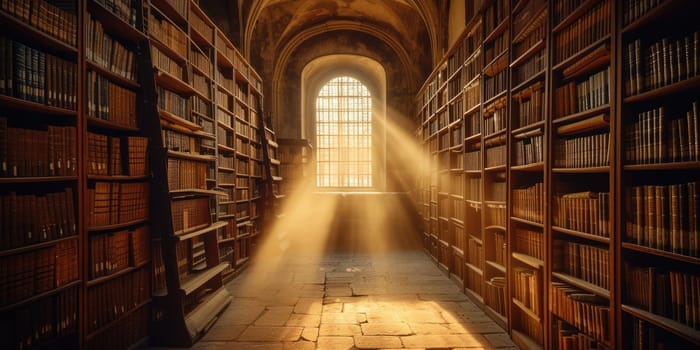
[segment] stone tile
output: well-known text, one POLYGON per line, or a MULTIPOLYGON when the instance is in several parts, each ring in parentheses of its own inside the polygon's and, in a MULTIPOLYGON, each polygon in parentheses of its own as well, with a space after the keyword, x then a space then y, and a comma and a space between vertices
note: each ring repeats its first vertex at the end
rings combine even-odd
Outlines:
POLYGON ((319 315, 323 312, 323 298, 300 298, 294 308, 294 313, 298 314, 302 314, 319 315))
POLYGON ((409 326, 412 331, 417 335, 447 335, 456 333, 450 328, 449 324, 439 323, 410 323, 409 326))
POLYGON ((316 348, 316 343, 311 341, 300 341, 296 342, 290 342, 284 343, 283 350, 315 350, 316 348))
POLYGON ((239 341, 280 342, 291 342, 299 340, 303 329, 302 327, 268 327, 250 326, 239 337, 239 341))
POLYGON ((319 329, 319 336, 348 336, 361 335, 362 333, 360 325, 350 324, 322 324, 319 329))
POLYGON ((467 347, 481 347, 488 346, 488 342, 482 337, 463 334, 464 335, 419 335, 400 337, 404 347, 435 348, 444 348, 467 347))
POLYGON ((378 336, 382 335, 386 336, 391 335, 395 336, 400 335, 409 335, 413 334, 407 323, 363 323, 361 327, 363 335, 367 336, 371 336, 375 335, 378 336))
POLYGON ((508 335, 504 333, 500 334, 487 334, 483 335, 491 346, 496 347, 511 347, 515 346, 514 344, 508 335))
POLYGON ((446 323, 445 319, 438 312, 424 311, 408 311, 398 314, 408 323, 416 322, 429 323, 446 323))
POLYGON ((324 304, 323 307, 322 313, 339 313, 343 311, 344 304, 339 302, 333 302, 328 304, 324 304))
POLYGON ((359 349, 373 349, 390 348, 394 348, 401 347, 402 345, 400 338, 396 336, 355 336, 354 339, 355 343, 355 347, 359 349))
POLYGON ((319 327, 321 315, 309 315, 295 314, 291 314, 288 319, 286 323, 287 326, 292 326, 313 327, 319 327))
POLYGON ((318 338, 319 334, 319 328, 313 327, 306 327, 302 332, 301 336, 303 340, 314 342, 316 342, 318 338))
POLYGON ((290 307, 280 307, 278 308, 273 308, 268 310, 259 318, 255 321, 255 325, 260 326, 284 326, 289 319, 293 309, 290 307))
POLYGON ((328 297, 348 297, 353 296, 353 292, 351 288, 349 287, 338 287, 334 288, 328 289, 325 292, 325 296, 328 297))
POLYGON ((366 315, 359 313, 323 313, 321 319, 321 324, 358 324, 366 321, 366 315))
POLYGON ((267 343, 245 342, 231 342, 224 344, 217 349, 222 350, 238 350, 242 349, 251 350, 283 350, 284 344, 282 343, 267 343))
POLYGON ((202 339, 202 341, 233 341, 245 330, 247 326, 243 325, 222 325, 217 322, 205 335, 202 339))
POLYGON ((222 325, 247 325, 252 324, 265 310, 264 306, 242 306, 230 307, 225 310, 222 314, 217 321, 217 324, 222 325))
POLYGON ((419 299, 429 301, 465 301, 469 298, 464 294, 457 292, 458 293, 435 294, 418 294, 419 299))
POLYGON ((355 349, 354 344, 354 339, 351 337, 328 337, 320 336, 318 340, 316 350, 351 350, 355 349))

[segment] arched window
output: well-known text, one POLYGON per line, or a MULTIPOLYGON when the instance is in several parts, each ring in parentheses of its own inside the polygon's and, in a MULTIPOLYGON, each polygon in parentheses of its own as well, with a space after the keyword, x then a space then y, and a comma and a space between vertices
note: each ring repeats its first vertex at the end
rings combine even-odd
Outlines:
POLYGON ((328 188, 365 188, 372 187, 372 101, 369 89, 354 77, 342 76, 330 80, 320 91, 316 101, 316 134, 317 186, 328 188))

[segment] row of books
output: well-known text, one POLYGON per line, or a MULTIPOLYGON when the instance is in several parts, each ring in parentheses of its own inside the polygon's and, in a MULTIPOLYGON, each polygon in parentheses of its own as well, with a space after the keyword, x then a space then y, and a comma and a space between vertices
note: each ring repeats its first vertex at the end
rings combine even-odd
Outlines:
POLYGON ((607 349, 609 348, 597 342, 587 334, 581 332, 574 327, 571 326, 560 320, 556 320, 556 324, 555 333, 557 349, 566 350, 571 350, 607 349))
POLYGON ((478 272, 467 266, 466 273, 465 287, 479 296, 483 296, 484 290, 483 276, 478 272))
MULTIPOLYGON (((539 319, 534 318, 528 313, 519 311, 519 309, 516 309, 512 317, 513 326, 513 330, 525 333, 530 339, 535 340, 535 342, 541 345, 543 342, 543 327, 539 319)), ((522 349, 526 349, 532 343, 517 336, 512 338, 513 343, 522 349)))
POLYGON ((467 262, 483 271, 485 262, 484 261, 484 248, 482 244, 474 238, 470 236, 467 243, 468 253, 467 258, 467 262))
POLYGON ((566 59, 573 56, 581 50, 596 42, 611 33, 612 16, 611 15, 611 0, 604 0, 582 15, 578 19, 555 35, 554 44, 555 56, 555 62, 561 62, 566 59))
POLYGON ((623 15, 623 24, 626 25, 630 23, 639 18, 666 0, 626 0, 622 9, 623 15))
POLYGON ((130 312, 137 306, 149 300, 151 296, 150 279, 149 269, 143 268, 131 273, 122 275, 106 282, 89 288, 87 294, 87 326, 89 331, 96 331, 113 321, 130 312))
POLYGON ((208 56, 201 51, 197 50, 193 46, 193 48, 190 52, 190 63, 195 67, 203 74, 208 78, 210 78, 212 74, 212 63, 208 56))
POLYGON ((511 236, 512 238, 513 251, 519 253, 524 254, 544 261, 544 254, 543 233, 531 230, 519 228, 513 228, 511 236))
POLYGON ((486 200, 506 202, 507 193, 507 188, 505 180, 504 173, 502 178, 496 179, 502 181, 487 181, 485 187, 485 192, 487 196, 486 200))
POLYGON ((59 192, 48 192, 41 194, 24 194, 13 192, 0 194, 0 249, 10 249, 29 245, 41 242, 63 238, 77 234, 77 225, 73 188, 66 188, 59 192))
POLYGON ((626 266, 625 284, 630 288, 625 289, 625 296, 626 302, 632 305, 676 321, 691 328, 700 329, 700 288, 700 276, 696 273, 689 273, 677 271, 669 271, 655 267, 648 267, 626 266))
POLYGON ((700 227, 697 214, 700 207, 700 193, 697 182, 684 183, 667 185, 647 185, 631 187, 625 196, 626 206, 626 241, 653 248, 696 257, 700 256, 700 227))
POLYGON ((88 211, 88 227, 93 228, 98 228, 104 226, 127 223, 146 219, 148 216, 148 202, 149 194, 148 183, 142 183, 138 182, 134 183, 102 182, 99 181, 94 183, 94 188, 88 188, 88 197, 87 201, 88 211))
MULTIPOLYGON (((464 84, 471 82, 477 76, 481 73, 483 68, 483 64, 481 60, 481 52, 479 48, 477 52, 466 61, 464 68, 464 84)), ((478 79, 474 81, 478 83, 478 79)))
POLYGON ((200 34, 207 42, 211 44, 213 42, 215 27, 211 25, 202 19, 199 14, 193 11, 189 17, 189 21, 188 21, 190 25, 192 30, 200 34))
POLYGON ((179 55, 181 60, 186 60, 189 49, 187 35, 179 28, 164 18, 156 17, 152 9, 149 13, 147 26, 149 35, 156 39, 166 47, 172 50, 179 55))
POLYGON ((568 229, 604 237, 609 237, 610 231, 608 226, 609 220, 610 196, 610 192, 596 192, 586 191, 584 192, 579 192, 555 195, 553 199, 552 208, 554 225, 568 229))
POLYGON ((38 0, 4 0, 0 2, 0 10, 29 24, 33 27, 58 39, 72 46, 76 46, 77 42, 77 3, 73 1, 62 1, 58 2, 54 1, 38 0))
POLYGON ((202 126, 202 131, 206 133, 213 134, 213 107, 211 103, 196 95, 192 95, 190 98, 190 102, 192 106, 192 112, 199 114, 198 118, 193 116, 193 120, 199 125, 202 126))
POLYGON ((467 179, 468 184, 467 191, 468 189, 467 196, 466 196, 468 200, 475 201, 481 201, 482 196, 481 193, 481 179, 479 178, 471 178, 471 177, 467 179))
POLYGON ((538 316, 542 316, 540 299, 543 291, 540 290, 541 280, 540 271, 536 270, 520 268, 514 268, 513 275, 513 297, 538 316))
POLYGON ((99 4, 114 14, 114 15, 132 26, 136 26, 136 21, 137 11, 136 2, 131 0, 94 0, 99 4))
POLYGON ((198 74, 200 73, 193 72, 192 77, 192 87, 204 97, 211 100, 211 85, 209 80, 205 76, 198 74))
POLYGON ((610 254, 608 249, 566 241, 558 240, 553 240, 553 251, 560 255, 555 264, 562 264, 556 267, 569 275, 573 276, 596 285, 605 289, 610 289, 609 277, 610 261, 610 254))
POLYGON ((506 55, 501 56, 509 47, 509 30, 506 30, 489 44, 485 44, 484 53, 484 57, 486 64, 486 71, 497 72, 506 68, 507 64, 507 59, 506 55))
POLYGON ((557 118, 607 105, 610 99, 609 72, 609 67, 593 74, 583 81, 571 81, 562 86, 555 89, 554 96, 556 102, 554 106, 555 114, 557 118))
POLYGON ((513 57, 516 59, 520 57, 541 41, 546 40, 546 21, 548 12, 546 6, 541 1, 530 1, 527 6, 531 8, 525 10, 530 16, 524 16, 525 12, 521 12, 518 16, 514 17, 514 27, 513 31, 515 35, 513 43, 513 57), (534 16, 537 15, 536 23, 532 23, 532 25, 527 28, 522 27, 529 23, 531 16, 534 16), (538 10, 543 10, 544 6, 544 13, 540 12, 534 13, 538 10), (522 29, 526 29, 526 32, 521 32, 522 29))
POLYGON ((585 0, 562 0, 554 2, 553 13, 554 17, 553 18, 553 26, 558 24, 576 10, 581 4, 585 2, 585 0))
POLYGON ((671 162, 700 161, 700 128, 698 124, 698 101, 693 101, 691 110, 681 116, 666 115, 666 110, 663 106, 639 113, 625 129, 625 159, 627 164, 649 164, 671 162))
POLYGON ((149 335, 149 322, 151 315, 151 309, 147 306, 141 308, 130 314, 123 319, 119 321, 112 327, 105 329, 97 336, 88 339, 86 347, 90 349, 117 350, 126 349, 144 339, 149 335))
POLYGON ((597 296, 561 282, 551 282, 550 304, 551 312, 579 330, 591 336, 597 340, 606 343, 610 341, 610 326, 609 328, 610 309, 607 299, 597 296))
POLYGON ((485 155, 485 167, 488 168, 506 165, 507 154, 506 149, 507 149, 505 144, 500 145, 486 148, 485 155))
POLYGON ((46 126, 41 129, 31 129, 8 126, 8 117, 0 117, 0 177, 28 177, 61 176, 75 176, 77 172, 77 156, 76 127, 46 126))
POLYGON ((167 111, 175 116, 187 121, 193 121, 193 119, 189 112, 188 105, 188 99, 180 95, 161 86, 157 86, 158 102, 158 108, 164 111, 167 111))
POLYGON ((166 1, 180 16, 184 18, 188 18, 188 14, 189 2, 188 0, 166 0, 166 1))
POLYGON ((541 11, 546 4, 546 1, 542 0, 533 0, 530 1, 516 13, 514 13, 513 20, 513 30, 516 37, 521 35, 521 32, 525 29, 528 29, 528 31, 533 31, 543 27, 540 23, 534 30, 531 25, 527 28, 526 27, 535 17, 541 14, 541 11))
POLYGON ((486 76, 484 84, 484 97, 486 101, 500 94, 505 91, 508 87, 508 70, 504 69, 496 74, 495 76, 491 77, 486 76))
POLYGON ((483 126, 484 136, 487 136, 498 132, 505 129, 507 125, 507 110, 506 105, 505 103, 499 104, 490 111, 485 111, 483 126))
POLYGON ((684 340, 684 339, 671 334, 661 328, 656 327, 656 326, 641 319, 635 318, 632 321, 632 335, 629 339, 630 348, 634 350, 661 349, 688 349, 698 346, 684 340))
POLYGON ((507 284, 506 278, 502 276, 494 276, 484 282, 484 293, 483 298, 485 303, 489 306, 496 312, 504 316, 506 315, 508 305, 507 298, 506 284, 507 284))
POLYGON ((217 175, 217 182, 220 184, 232 184, 236 183, 236 187, 238 187, 238 180, 236 177, 236 173, 230 172, 219 172, 217 175))
POLYGON ((163 144, 166 149, 179 152, 186 153, 198 153, 197 150, 198 149, 197 144, 200 140, 200 139, 187 134, 181 133, 174 130, 164 129, 162 130, 163 138, 163 144))
POLYGON ((0 306, 6 306, 78 280, 79 276, 77 256, 78 252, 78 241, 74 239, 60 241, 54 245, 13 255, 4 256, 0 258, 0 282, 3 287, 0 291, 0 306))
POLYGON ((185 70, 181 63, 175 60, 166 54, 161 51, 156 45, 151 46, 151 56, 153 65, 159 70, 168 74, 184 82, 185 80, 185 70))
POLYGON ((93 133, 88 133, 88 174, 101 175, 126 175, 137 176, 146 174, 146 163, 148 138, 133 136, 125 137, 116 137, 93 133), (124 169, 122 163, 123 159, 128 165, 128 169, 124 169), (123 149, 127 152, 122 156, 123 149), (125 144, 123 148, 122 143, 125 144))
POLYGON ((173 230, 175 234, 180 234, 188 232, 194 229, 204 228, 211 223, 210 206, 210 202, 208 197, 195 197, 191 198, 181 199, 171 201, 171 207, 173 230))
POLYGON ((78 326, 78 313, 79 307, 78 288, 71 288, 66 291, 47 298, 42 298, 34 302, 4 314, 0 321, 0 329, 2 329, 0 340, 0 346, 5 349, 21 349, 38 348, 50 343, 55 339, 76 333, 78 326))
POLYGON ((513 75, 512 77, 513 81, 512 85, 515 86, 522 83, 532 77, 543 71, 545 69, 547 56, 546 55, 545 50, 540 50, 535 54, 524 62, 519 65, 513 69, 513 75))
POLYGON ((488 238, 491 242, 493 249, 492 256, 487 256, 491 254, 487 254, 486 259, 497 263, 503 266, 507 265, 506 239, 504 233, 500 231, 490 231, 487 235, 487 240, 488 238))
POLYGON ((207 163, 202 161, 190 160, 169 157, 168 160, 167 172, 168 176, 168 186, 169 190, 194 189, 206 189, 207 169, 207 163))
POLYGON ((485 221, 487 226, 495 225, 505 227, 506 225, 506 205, 498 204, 487 204, 486 206, 487 210, 485 212, 485 221))
POLYGON ((104 30, 102 23, 91 16, 88 16, 88 22, 85 27, 85 44, 86 58, 117 75, 126 79, 134 81, 137 79, 137 58, 135 53, 114 38, 104 30))
POLYGON ((89 274, 91 279, 111 274, 127 268, 130 264, 129 231, 125 230, 105 234, 93 235, 89 236, 89 274))
POLYGON ((520 138, 516 140, 513 145, 513 150, 512 150, 514 158, 511 160, 513 165, 523 165, 540 163, 544 162, 543 153, 543 136, 540 129, 533 132, 540 135, 528 136, 533 134, 529 133, 515 136, 521 136, 526 138, 520 138))
POLYGON ((471 114, 468 118, 468 122, 466 122, 465 138, 469 138, 473 136, 477 135, 481 133, 481 122, 482 116, 478 111, 477 113, 471 114))
POLYGON ((77 110, 77 63, 62 59, 0 35, 0 94, 11 96, 28 101, 51 106, 73 110, 77 110))
POLYGON ((511 201, 513 208, 513 216, 523 219, 535 222, 542 223, 543 219, 544 203, 544 184, 540 182, 524 188, 513 189, 511 201))
POLYGON ((650 43, 643 43, 641 37, 627 44, 624 67, 626 75, 625 84, 626 95, 634 95, 646 91, 651 90, 682 81, 700 75, 700 67, 698 63, 698 56, 700 32, 696 31, 678 39, 663 37, 658 41, 650 43))
POLYGON ((608 131, 594 134, 587 134, 584 136, 578 136, 556 139, 554 142, 554 166, 558 168, 581 168, 607 166, 610 164, 610 135, 608 131))
POLYGON ((517 111, 517 117, 513 119, 516 123, 513 129, 527 126, 544 120, 544 92, 540 83, 536 83, 522 92, 514 95, 514 104, 517 111))
POLYGON ((105 77, 94 71, 88 71, 86 80, 87 86, 87 111, 89 116, 127 127, 135 128, 138 124, 137 116, 136 93, 111 82, 105 77))

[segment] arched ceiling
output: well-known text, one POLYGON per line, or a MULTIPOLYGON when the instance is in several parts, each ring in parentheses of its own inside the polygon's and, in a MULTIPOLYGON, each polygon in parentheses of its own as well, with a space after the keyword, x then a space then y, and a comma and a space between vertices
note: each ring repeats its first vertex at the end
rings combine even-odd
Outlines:
MULTIPOLYGON (((398 56, 409 54, 412 58, 410 62, 399 62, 412 67, 405 67, 422 80, 441 51, 442 30, 438 21, 439 9, 436 1, 430 0, 240 0, 239 7, 241 18, 241 39, 242 51, 250 58, 259 58, 265 60, 264 64, 279 65, 278 59, 286 52, 294 51, 295 47, 304 44, 299 38, 301 33, 318 32, 328 28, 332 30, 356 30, 361 23, 363 29, 371 28, 373 35, 396 49, 398 56), (290 41, 295 43, 290 47, 290 41)), ((260 62, 253 62, 257 67, 262 68, 260 62)), ((345 48, 338 48, 340 54, 345 48)))

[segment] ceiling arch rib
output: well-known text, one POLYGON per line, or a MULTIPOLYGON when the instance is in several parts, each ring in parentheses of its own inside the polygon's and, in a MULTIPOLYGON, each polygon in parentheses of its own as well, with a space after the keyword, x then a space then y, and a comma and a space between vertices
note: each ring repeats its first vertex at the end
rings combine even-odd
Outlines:
MULTIPOLYGON (((299 11, 311 12, 315 9, 322 8, 323 4, 339 6, 344 3, 347 7, 351 3, 357 7, 364 3, 365 8, 375 8, 375 11, 365 10, 365 13, 353 13, 349 20, 359 22, 370 22, 381 23, 389 27, 396 26, 391 23, 401 22, 407 28, 415 27, 415 23, 405 18, 398 11, 394 11, 390 5, 385 7, 383 11, 376 11, 376 3, 369 1, 330 0, 326 1, 312 0, 291 0, 299 11)), ((436 57, 439 52, 440 34, 437 16, 437 7, 432 1, 420 0, 393 0, 398 4, 405 5, 417 14, 428 37, 430 49, 432 53, 431 58, 436 57)), ((283 3, 288 0, 248 0, 241 3, 241 12, 246 14, 243 20, 245 24, 243 34, 244 54, 249 57, 256 26, 264 12, 274 5, 283 3)), ((293 32, 297 30, 303 31, 308 26, 313 26, 317 24, 308 22, 313 19, 314 15, 306 16, 297 16, 306 19, 294 24, 291 18, 283 32, 293 32)), ((402 28, 395 28, 400 32, 402 28)), ((407 37, 404 41, 412 39, 407 37)))
MULTIPOLYGON (((398 39, 391 36, 387 35, 386 31, 382 30, 374 25, 352 21, 343 20, 341 21, 334 21, 313 27, 300 32, 290 39, 284 42, 284 45, 276 50, 277 54, 273 65, 274 69, 272 76, 272 88, 273 96, 277 96, 282 88, 283 81, 282 77, 288 64, 289 59, 298 47, 308 40, 316 36, 336 31, 351 31, 360 32, 375 37, 386 44, 396 55, 400 61, 400 65, 410 78, 409 80, 412 84, 421 80, 419 71, 415 65, 411 56, 405 49, 398 39)), ((272 107, 274 115, 277 115, 278 109, 278 103, 274 103, 272 107)), ((411 86, 414 90, 417 86, 411 86)))

